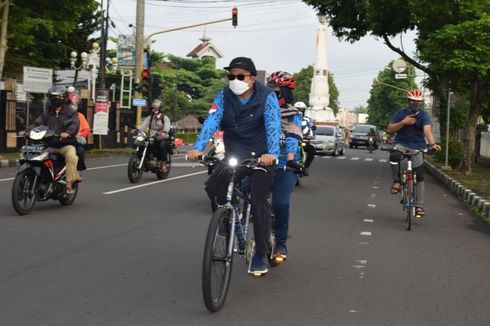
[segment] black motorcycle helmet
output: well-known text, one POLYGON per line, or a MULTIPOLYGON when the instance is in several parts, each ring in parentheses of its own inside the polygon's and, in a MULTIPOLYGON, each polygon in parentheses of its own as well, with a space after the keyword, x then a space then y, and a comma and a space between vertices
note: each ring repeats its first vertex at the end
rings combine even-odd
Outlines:
POLYGON ((56 86, 53 86, 48 90, 47 94, 51 108, 55 108, 60 107, 64 104, 65 104, 65 100, 67 96, 67 89, 65 86, 59 85, 54 85, 56 86))

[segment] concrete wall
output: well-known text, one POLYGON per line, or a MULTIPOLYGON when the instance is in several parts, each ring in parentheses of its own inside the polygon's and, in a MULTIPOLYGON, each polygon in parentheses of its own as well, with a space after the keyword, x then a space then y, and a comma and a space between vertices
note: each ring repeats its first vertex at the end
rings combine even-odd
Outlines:
POLYGON ((481 156, 486 158, 490 159, 490 132, 486 131, 488 132, 482 132, 481 134, 480 153, 481 156))

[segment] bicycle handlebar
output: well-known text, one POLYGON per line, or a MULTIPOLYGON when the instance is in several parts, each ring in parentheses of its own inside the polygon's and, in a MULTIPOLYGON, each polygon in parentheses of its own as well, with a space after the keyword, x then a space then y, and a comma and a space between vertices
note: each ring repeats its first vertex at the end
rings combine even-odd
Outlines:
POLYGON ((427 146, 427 148, 420 150, 417 149, 415 150, 406 149, 404 150, 397 148, 396 145, 392 147, 385 149, 386 148, 381 148, 381 152, 382 151, 394 152, 397 151, 406 156, 413 156, 421 152, 427 154, 432 154, 437 151, 432 148, 434 147, 431 147, 427 146))

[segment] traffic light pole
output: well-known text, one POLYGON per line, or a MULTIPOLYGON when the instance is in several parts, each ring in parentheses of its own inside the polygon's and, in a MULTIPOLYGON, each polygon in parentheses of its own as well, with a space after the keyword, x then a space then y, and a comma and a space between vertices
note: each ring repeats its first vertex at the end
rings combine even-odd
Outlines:
MULTIPOLYGON (((171 32, 196 27, 224 22, 233 20, 230 18, 226 18, 228 19, 223 19, 196 24, 180 27, 174 28, 153 33, 146 37, 142 43, 138 53, 137 57, 141 58, 137 67, 137 74, 136 76, 138 84, 141 79, 141 73, 143 70, 143 61, 144 47, 153 36, 157 35, 171 32)), ((136 120, 136 124, 138 127, 141 123, 142 107, 138 105, 137 110, 136 120)), ((135 97, 136 99, 136 94, 135 97)))

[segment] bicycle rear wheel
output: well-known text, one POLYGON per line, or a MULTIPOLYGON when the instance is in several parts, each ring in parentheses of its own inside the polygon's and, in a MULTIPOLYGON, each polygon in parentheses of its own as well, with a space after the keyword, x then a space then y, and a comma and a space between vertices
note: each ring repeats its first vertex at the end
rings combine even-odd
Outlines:
POLYGON ((231 277, 233 257, 233 252, 229 247, 231 244, 230 238, 233 232, 232 221, 232 211, 228 209, 220 207, 215 212, 211 220, 207 233, 204 251, 202 275, 202 290, 204 302, 207 309, 211 312, 216 312, 220 310, 225 301, 231 277))

